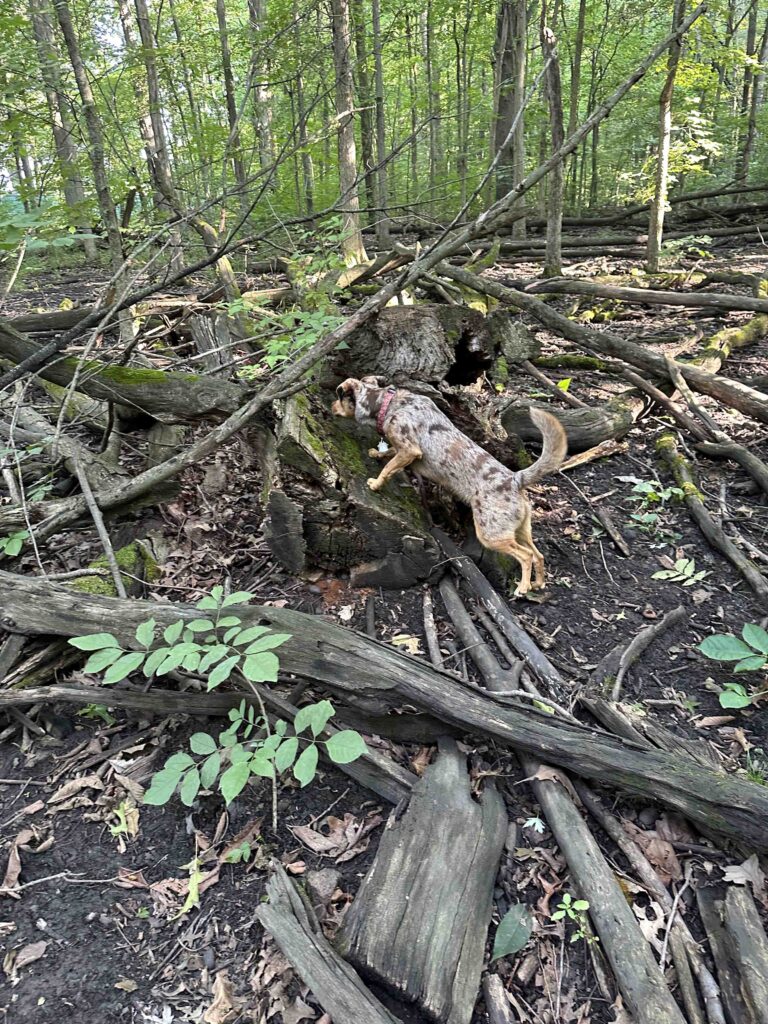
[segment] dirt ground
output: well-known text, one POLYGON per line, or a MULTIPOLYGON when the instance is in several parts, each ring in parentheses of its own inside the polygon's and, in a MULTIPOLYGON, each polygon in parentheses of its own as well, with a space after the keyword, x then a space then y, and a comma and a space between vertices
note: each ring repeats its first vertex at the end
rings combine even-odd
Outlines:
MULTIPOLYGON (((0 1005, 8 1022, 74 1022, 95 1011, 104 1022, 196 1022, 271 1021, 282 1024, 321 1019, 322 1012, 255 919, 270 859, 276 857, 309 892, 328 934, 332 936, 370 863, 390 808, 335 769, 322 769, 318 781, 302 791, 294 781, 279 784, 277 833, 271 832, 269 786, 253 784, 226 812, 220 797, 203 795, 189 810, 175 800, 160 809, 137 802, 153 770, 194 731, 215 724, 90 709, 91 717, 65 705, 0 719, 0 870, 20 858, 20 890, 0 893, 0 933, 5 959, 0 1005), (195 857, 203 877, 199 908, 184 910, 195 857), (249 864, 228 862, 227 852, 245 839, 253 846, 249 864)), ((762 700, 743 710, 723 710, 717 696, 734 675, 695 650, 708 632, 739 632, 744 623, 766 623, 765 613, 734 568, 706 544, 682 502, 644 503, 633 489, 638 482, 672 484, 653 447, 669 422, 647 412, 628 435, 622 452, 546 480, 534 493, 534 534, 549 566, 550 582, 542 601, 517 602, 513 610, 573 686, 566 700, 573 705, 603 655, 682 603, 689 617, 648 649, 624 681, 622 699, 636 711, 684 737, 703 740, 719 763, 765 784, 768 777, 768 706, 762 700), (692 558, 703 578, 690 587, 652 576, 679 557, 692 558), (593 513, 597 505, 607 511, 631 548, 629 558, 618 552, 593 513), (631 517, 656 514, 653 522, 631 517)), ((259 602, 277 602, 364 631, 366 598, 373 596, 377 638, 402 643, 425 658, 421 591, 363 593, 318 572, 309 579, 293 579, 271 560, 262 541, 256 467, 247 432, 183 478, 180 494, 160 510, 139 512, 141 530, 161 531, 169 547, 161 578, 148 587, 153 600, 195 600, 225 578, 259 602)), ((570 887, 567 869, 513 758, 507 752, 468 739, 472 771, 497 774, 515 827, 496 882, 494 921, 520 900, 534 909, 537 931, 525 950, 494 965, 537 1021, 609 1022, 619 1018, 599 983, 600 952, 594 943, 569 941, 573 925, 552 921, 551 913, 570 887)), ((626 820, 665 843, 662 869, 679 882, 688 864, 700 886, 719 879, 722 866, 743 861, 738 851, 706 849, 707 840, 662 808, 608 793, 609 805, 626 820)), ((699 458, 700 487, 710 511, 747 545, 749 556, 768 573, 768 508, 740 468, 699 458)), ((675 334, 661 349, 676 354, 684 340, 742 321, 681 310, 631 309, 609 326, 621 335, 675 334)), ((83 565, 98 552, 92 532, 80 530, 52 552, 47 568, 62 571, 83 565)), ((768 439, 756 423, 703 401, 731 436, 768 459, 768 439)), ((16 311, 55 307, 78 286, 47 276, 14 300, 16 311)), ((571 376, 570 392, 592 403, 626 387, 620 380, 588 373, 552 371, 554 379, 571 376)), ((737 379, 768 373, 768 340, 733 354, 723 372, 737 379)), ((439 634, 450 666, 476 678, 472 662, 459 647, 435 590, 439 634)), ((422 771, 431 751, 374 737, 368 741, 407 766, 422 771)), ((725 252, 710 267, 768 273, 768 255, 725 252)), ((662 923, 647 897, 637 895, 632 907, 658 950, 662 923)), ((541 397, 536 382, 522 375, 510 382, 509 394, 541 397)), ((608 838, 594 830, 621 878, 628 867, 608 838)), ((547 351, 569 351, 569 345, 536 329, 547 351)), ((38 573, 29 557, 2 567, 38 573)), ((758 690, 764 679, 753 675, 745 683, 758 690)), ((474 1024, 488 1021, 480 1001, 474 1024)), ((690 892, 682 900, 683 908, 696 906, 690 892)), ((76 669, 58 680, 82 678, 76 669)))

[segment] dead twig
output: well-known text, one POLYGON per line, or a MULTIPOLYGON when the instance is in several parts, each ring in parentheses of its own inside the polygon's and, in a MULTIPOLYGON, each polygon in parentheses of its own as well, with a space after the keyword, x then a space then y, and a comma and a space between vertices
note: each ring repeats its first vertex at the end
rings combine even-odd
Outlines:
POLYGON ((117 595, 123 599, 127 599, 127 594, 110 538, 105 526, 103 518, 86 475, 79 458, 76 458, 74 466, 77 478, 81 488, 82 494, 99 536, 114 583, 117 595))

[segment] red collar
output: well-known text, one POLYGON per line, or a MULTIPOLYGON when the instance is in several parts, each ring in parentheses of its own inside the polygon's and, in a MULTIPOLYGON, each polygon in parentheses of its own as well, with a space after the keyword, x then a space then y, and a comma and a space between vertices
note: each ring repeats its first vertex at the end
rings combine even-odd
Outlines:
POLYGON ((397 389, 393 386, 388 388, 382 402, 377 417, 376 424, 376 428, 379 434, 383 436, 384 433, 383 428, 384 420, 386 416, 397 389))

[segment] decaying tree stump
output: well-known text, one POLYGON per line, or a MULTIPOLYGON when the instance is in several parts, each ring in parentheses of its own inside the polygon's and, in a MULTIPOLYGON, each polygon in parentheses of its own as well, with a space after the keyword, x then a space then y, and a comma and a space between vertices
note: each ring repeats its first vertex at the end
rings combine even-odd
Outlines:
POLYGON ((507 817, 503 800, 492 786, 486 787, 480 802, 473 801, 465 759, 453 741, 442 741, 438 759, 414 787, 408 809, 401 818, 390 819, 380 843, 376 858, 346 915, 338 944, 344 956, 362 972, 421 1007, 431 1018, 451 1024, 469 1024, 477 996, 492 905, 493 886, 507 830, 507 817))

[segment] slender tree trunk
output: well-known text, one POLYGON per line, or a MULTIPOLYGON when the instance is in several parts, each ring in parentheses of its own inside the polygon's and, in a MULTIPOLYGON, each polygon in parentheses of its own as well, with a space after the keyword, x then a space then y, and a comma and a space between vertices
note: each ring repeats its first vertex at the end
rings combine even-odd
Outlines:
MULTIPOLYGON (((357 102, 360 112, 360 136, 362 161, 365 176, 364 180, 367 206, 372 211, 376 205, 375 185, 373 169, 375 164, 374 157, 374 124, 370 77, 368 67, 368 52, 366 36, 366 13, 364 7, 364 0, 353 0, 351 9, 354 33, 356 58, 354 79, 356 88, 357 102)), ((374 215, 369 214, 367 219, 369 223, 374 215)))
POLYGON ((309 150, 307 132, 307 117, 305 104, 304 85, 302 70, 300 24, 298 14, 298 4, 294 0, 293 7, 294 27, 293 31, 297 66, 297 72, 295 80, 296 104, 298 119, 298 139, 301 151, 301 156, 305 210, 310 217, 314 212, 314 171, 312 157, 309 150))
POLYGON ((433 60, 435 47, 434 38, 433 11, 432 0, 428 0, 424 14, 424 50, 429 120, 429 174, 430 202, 434 203, 436 195, 439 169, 442 162, 441 125, 440 68, 433 60))
MULTIPOLYGON (((550 119, 551 153, 558 152, 565 139, 560 68, 555 36, 546 24, 547 6, 544 0, 541 11, 541 26, 540 35, 543 60, 550 61, 545 78, 545 87, 550 119)), ((543 272, 545 277, 561 276, 562 272, 562 226, 564 191, 564 166, 560 160, 548 176, 548 192, 546 242, 546 251, 543 272)))
POLYGON ((763 31, 758 58, 759 67, 753 77, 748 121, 746 135, 741 153, 740 165, 737 174, 737 180, 746 181, 748 177, 757 135, 757 120, 763 103, 766 77, 766 65, 768 61, 768 16, 763 31))
MULTIPOLYGON (((272 95, 268 83, 268 62, 263 57, 263 49, 260 38, 262 30, 267 18, 267 0, 248 0, 249 20, 251 32, 253 88, 254 126, 258 145, 259 163, 262 171, 268 169, 274 161, 274 144, 272 130, 272 95)), ((293 15, 296 24, 294 29, 298 47, 299 29, 297 9, 294 4, 293 15)), ((303 132, 306 136, 306 124, 303 132)), ((311 212, 311 200, 308 212, 311 212)), ((303 94, 303 84, 301 88, 303 94)))
POLYGON ((228 149, 231 155, 233 170, 238 192, 238 200, 242 216, 246 217, 248 213, 248 192, 238 124, 238 116, 231 60, 225 0, 216 0, 216 11, 221 51, 222 66, 228 123, 230 132, 228 149))
MULTIPOLYGON (((175 0, 168 0, 168 9, 170 14, 177 46, 178 55, 180 59, 183 84, 189 108, 194 137, 197 142, 202 139, 202 122, 199 108, 194 91, 192 78, 183 43, 183 36, 175 8, 175 0)), ((202 185, 202 191, 206 194, 210 192, 210 168, 207 161, 201 161, 200 173, 202 185)))
MULTIPOLYGON (((579 122, 579 104, 585 33, 586 11, 586 0, 580 0, 576 28, 571 65, 571 74, 569 96, 569 112, 567 133, 569 137, 577 127, 579 122)), ((570 190, 571 204, 575 207, 577 199, 577 176, 578 150, 572 156, 568 171, 570 182, 570 190)))
MULTIPOLYGON (((499 85, 498 114, 495 127, 495 151, 502 150, 496 176, 496 195, 499 199, 522 181, 525 175, 525 148, 523 107, 525 92, 527 17, 526 0, 501 0, 496 26, 497 58, 499 66, 499 85), (517 117, 517 126, 510 141, 505 145, 510 129, 517 117)), ((525 220, 522 218, 513 222, 512 237, 516 239, 524 239, 526 235, 525 220)))
MULTIPOLYGON (((748 161, 746 157, 746 152, 748 133, 748 125, 754 76, 751 65, 747 64, 744 68, 739 115, 739 136, 737 146, 737 154, 735 172, 735 180, 739 183, 743 183, 746 179, 748 168, 748 161)), ((754 59, 756 55, 757 29, 757 0, 752 0, 748 11, 747 32, 745 47, 745 51, 748 58, 754 59)))
POLYGON ((378 167, 376 174, 377 190, 376 236, 379 247, 386 248, 390 243, 389 220, 387 212, 388 202, 388 176, 385 160, 386 150, 385 102, 380 15, 380 0, 372 0, 372 24, 374 63, 376 160, 378 167))
MULTIPOLYGON (((56 15, 63 36, 78 88, 89 140, 89 154, 101 217, 107 236, 111 267, 115 276, 115 292, 119 298, 127 288, 126 274, 123 269, 124 257, 118 219, 110 190, 106 166, 102 124, 80 50, 79 43, 72 20, 67 0, 54 0, 56 15)), ((133 341, 133 327, 130 315, 123 314, 119 318, 120 335, 124 342, 133 341)))
POLYGON ((406 191, 406 203, 414 203, 418 193, 418 139, 417 135, 418 105, 418 91, 415 66, 415 51, 411 15, 405 13, 405 22, 406 46, 407 52, 409 92, 411 105, 410 114, 411 133, 409 151, 409 172, 407 180, 408 184, 406 191))
MULTIPOLYGON (((61 81, 61 75, 50 13, 46 0, 30 0, 30 15, 51 123, 55 149, 62 180, 62 188, 66 205, 71 211, 71 223, 88 236, 92 233, 85 209, 86 199, 84 187, 78 166, 78 153, 74 138, 74 127, 70 117, 66 98, 61 81)), ((86 259, 95 260, 97 253, 96 241, 89 236, 81 240, 86 259)))
POLYGON ((336 111, 338 122, 338 152, 343 234, 342 247, 345 260, 349 266, 364 262, 367 258, 360 229, 359 199, 356 164, 356 151, 354 127, 354 101, 352 75, 350 61, 351 34, 350 27, 349 0, 331 0, 333 46, 336 83, 336 111))
MULTIPOLYGON (((672 102, 675 80, 682 47, 682 39, 676 38, 670 45, 667 64, 667 73, 660 97, 659 106, 659 120, 658 153, 654 196, 649 216, 649 226, 646 264, 648 272, 654 273, 658 271, 668 190, 669 157, 672 125, 672 102)), ((673 16, 673 29, 684 19, 685 0, 675 0, 673 16)))
POLYGON ((472 5, 468 2, 465 8, 465 17, 461 32, 459 32, 457 18, 453 17, 453 35, 456 57, 455 65, 456 81, 456 165, 460 188, 460 205, 463 209, 467 199, 467 185, 468 163, 467 151, 469 142, 469 72, 467 59, 468 37, 471 21, 472 5))

